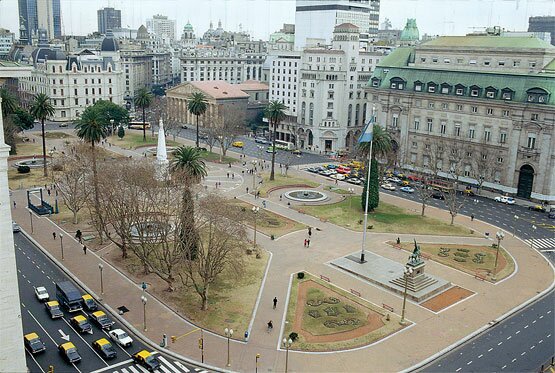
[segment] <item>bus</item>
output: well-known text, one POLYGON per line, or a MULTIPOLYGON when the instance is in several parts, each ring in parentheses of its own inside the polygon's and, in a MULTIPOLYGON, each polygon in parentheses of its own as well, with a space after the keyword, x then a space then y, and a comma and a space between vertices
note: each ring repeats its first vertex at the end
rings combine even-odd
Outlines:
MULTIPOLYGON (((141 121, 130 121, 128 124, 128 129, 135 129, 142 130, 143 128, 143 122, 141 121)), ((148 129, 150 128, 150 124, 149 122, 145 122, 145 128, 148 129)))
POLYGON ((276 149, 281 150, 292 150, 296 147, 295 146, 293 143, 285 141, 279 140, 277 140, 275 141, 276 149))
POLYGON ((71 282, 67 281, 56 283, 56 295, 58 302, 70 312, 82 311, 82 299, 81 295, 79 291, 71 282))

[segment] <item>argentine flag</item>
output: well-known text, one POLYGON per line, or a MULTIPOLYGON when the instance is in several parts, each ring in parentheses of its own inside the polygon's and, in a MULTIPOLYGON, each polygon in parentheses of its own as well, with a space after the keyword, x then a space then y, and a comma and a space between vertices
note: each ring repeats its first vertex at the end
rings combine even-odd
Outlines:
POLYGON ((358 144, 367 143, 371 142, 373 139, 373 128, 375 120, 374 119, 374 115, 372 115, 370 119, 367 123, 359 139, 358 140, 358 144))

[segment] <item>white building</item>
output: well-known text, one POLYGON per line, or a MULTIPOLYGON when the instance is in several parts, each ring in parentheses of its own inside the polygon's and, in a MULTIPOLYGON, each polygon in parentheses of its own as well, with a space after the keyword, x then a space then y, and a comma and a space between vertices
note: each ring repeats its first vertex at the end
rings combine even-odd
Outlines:
POLYGON ((154 15, 152 19, 147 19, 146 23, 146 27, 148 31, 154 34, 159 38, 164 39, 168 39, 172 41, 176 40, 176 27, 175 20, 168 19, 168 16, 158 15, 154 15))
POLYGON ((295 27, 295 49, 300 50, 308 46, 313 46, 309 39, 322 39, 324 44, 331 44, 333 33, 335 26, 345 23, 350 23, 359 27, 361 35, 360 40, 364 45, 372 38, 377 36, 379 21, 379 12, 380 0, 296 0, 295 27))
POLYGON ((0 28, 0 60, 5 59, 8 55, 11 49, 15 39, 15 35, 8 30, 0 28))
POLYGON ((115 40, 107 37, 102 45, 102 51, 98 54, 85 50, 73 55, 66 55, 61 52, 50 49, 43 39, 31 56, 33 67, 31 77, 19 79, 19 90, 24 104, 29 104, 37 93, 44 93, 48 95, 55 110, 54 115, 47 119, 54 121, 72 121, 77 119, 87 106, 93 105, 96 101, 105 100, 113 102, 119 105, 123 104, 122 70, 115 40))

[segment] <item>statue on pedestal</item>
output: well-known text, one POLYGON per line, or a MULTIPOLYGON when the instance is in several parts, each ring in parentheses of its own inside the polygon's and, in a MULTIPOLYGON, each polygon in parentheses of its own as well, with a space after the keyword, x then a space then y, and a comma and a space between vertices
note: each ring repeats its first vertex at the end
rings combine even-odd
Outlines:
POLYGON ((415 239, 414 240, 414 249, 412 253, 409 257, 409 262, 407 263, 414 266, 419 264, 422 263, 420 246, 417 243, 415 239))

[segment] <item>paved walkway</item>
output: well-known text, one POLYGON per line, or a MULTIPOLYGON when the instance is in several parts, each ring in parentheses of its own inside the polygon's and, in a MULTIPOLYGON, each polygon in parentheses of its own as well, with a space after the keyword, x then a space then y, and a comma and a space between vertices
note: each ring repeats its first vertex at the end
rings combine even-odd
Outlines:
MULTIPOLYGON (((427 263, 427 272, 478 293, 476 295, 438 315, 409 301, 407 307, 407 316, 415 325, 369 348, 332 354, 311 355, 289 352, 289 366, 292 371, 336 372, 341 371, 396 371, 409 367, 462 338, 547 288, 553 283, 553 270, 538 252, 532 250, 519 240, 506 234, 503 245, 518 263, 518 271, 511 277, 495 285, 477 280, 471 276, 432 261, 427 263)), ((303 247, 306 230, 291 233, 273 241, 261 234, 258 243, 274 255, 271 263, 248 343, 232 342, 231 347, 232 369, 239 371, 254 371, 256 353, 262 354, 259 360, 259 371, 280 371, 284 369, 285 352, 276 350, 280 340, 279 330, 282 324, 290 275, 299 271, 307 271, 329 277, 333 283, 346 289, 354 288, 361 293, 362 297, 380 305, 384 303, 392 305, 398 313, 402 300, 399 296, 355 278, 326 264, 337 257, 359 252, 362 234, 350 231, 297 212, 279 201, 275 196, 270 196, 267 209, 321 230, 313 229, 310 249, 303 247), (266 322, 271 319, 274 323, 274 332, 266 333, 266 322), (272 309, 272 300, 275 295, 279 300, 277 310, 272 309)), ((48 219, 34 216, 33 220, 34 238, 57 259, 61 260, 60 241, 52 239, 52 232, 64 233, 65 267, 100 295, 99 263, 104 263, 104 302, 114 308, 124 305, 131 310, 123 316, 138 329, 142 329, 142 305, 140 299, 142 292, 137 282, 130 280, 92 251, 84 255, 79 244, 72 239, 74 232, 63 232, 48 219)), ((157 343, 163 334, 178 335, 194 330, 194 326, 151 296, 147 307, 148 329, 144 334, 157 343)), ((390 248, 385 242, 400 236, 402 240, 412 240, 414 235, 369 233, 367 249, 377 254, 401 263, 407 262, 407 253, 390 248)), ((226 361, 226 342, 224 338, 205 333, 205 363, 224 368, 226 361)), ((197 342, 198 334, 194 333, 170 345, 171 350, 194 359, 201 360, 197 342)), ((31 232, 29 214, 25 208, 25 191, 21 190, 12 194, 20 207, 12 211, 14 218, 27 232, 31 232)), ((492 243, 478 235, 472 238, 426 236, 416 236, 419 241, 453 243, 464 241, 471 243, 492 243)), ((471 222, 468 217, 460 216, 455 221, 479 232, 495 232, 497 228, 476 220, 471 222)), ((382 194, 381 199, 407 209, 418 210, 419 204, 392 196, 382 194)), ((246 195, 243 186, 222 190, 227 195, 254 203, 253 195, 246 195)), ((427 215, 446 221, 450 218, 448 212, 428 207, 427 215)), ((322 183, 334 183, 302 172, 302 177, 313 178, 322 183)), ((240 174, 240 165, 231 167, 240 174)), ((109 150, 119 152, 118 147, 112 146, 109 150)), ((221 173, 221 166, 213 166, 221 173)), ((249 182, 249 176, 245 176, 245 183, 249 182)))

